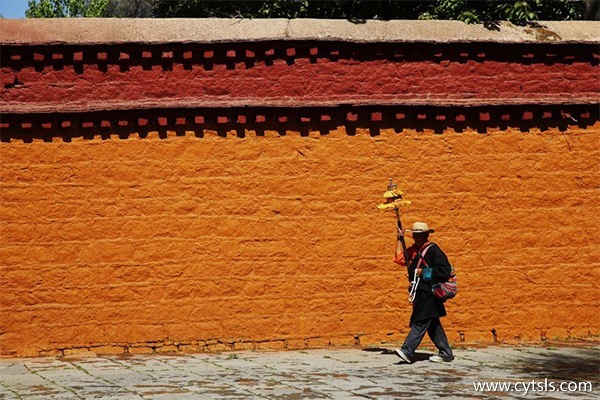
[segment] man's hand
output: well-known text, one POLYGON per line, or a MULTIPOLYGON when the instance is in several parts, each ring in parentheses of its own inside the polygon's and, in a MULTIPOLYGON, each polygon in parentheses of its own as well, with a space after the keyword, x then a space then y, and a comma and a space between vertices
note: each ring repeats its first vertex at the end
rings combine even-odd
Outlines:
POLYGON ((417 268, 416 271, 417 276, 420 277, 422 274, 422 268, 417 268))
POLYGON ((400 240, 404 237, 404 232, 401 228, 397 228, 397 239, 400 240))

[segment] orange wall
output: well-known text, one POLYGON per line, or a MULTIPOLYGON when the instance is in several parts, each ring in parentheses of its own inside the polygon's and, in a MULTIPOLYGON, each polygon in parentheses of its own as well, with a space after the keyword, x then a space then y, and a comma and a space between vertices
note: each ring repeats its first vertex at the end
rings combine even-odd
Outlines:
POLYGON ((260 348, 297 348, 352 344, 378 344, 404 340, 410 313, 404 274, 391 260, 396 236, 394 214, 376 211, 391 175, 414 204, 404 210, 403 220, 406 226, 417 220, 427 221, 437 232, 431 237, 447 252, 459 275, 459 296, 448 304, 449 316, 443 321, 451 341, 492 341, 492 328, 501 340, 581 337, 600 334, 600 309, 595 283, 600 281, 600 234, 599 147, 600 122, 584 130, 573 126, 563 132, 551 128, 546 131, 489 130, 487 134, 447 131, 443 133, 383 130, 377 137, 359 129, 356 136, 348 136, 342 126, 325 136, 313 131, 305 138, 292 131, 284 136, 268 131, 262 138, 249 131, 245 138, 219 136, 209 131, 200 139, 191 132, 181 136, 135 138, 103 140, 43 141, 0 143, 0 354, 5 357, 56 354, 83 347, 101 353, 260 348))

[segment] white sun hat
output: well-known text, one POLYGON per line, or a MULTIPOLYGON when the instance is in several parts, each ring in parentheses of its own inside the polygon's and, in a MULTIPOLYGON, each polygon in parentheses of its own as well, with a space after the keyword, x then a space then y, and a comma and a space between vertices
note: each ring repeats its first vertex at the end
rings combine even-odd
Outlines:
POLYGON ((424 222, 415 222, 413 225, 411 230, 406 230, 413 233, 433 233, 435 229, 429 229, 428 224, 424 222))

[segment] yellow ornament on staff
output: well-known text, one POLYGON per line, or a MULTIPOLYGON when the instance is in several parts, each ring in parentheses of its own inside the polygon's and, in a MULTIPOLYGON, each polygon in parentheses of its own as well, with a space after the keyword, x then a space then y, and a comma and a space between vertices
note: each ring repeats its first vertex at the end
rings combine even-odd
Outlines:
MULTIPOLYGON (((394 210, 396 215, 397 221, 398 230, 403 232, 400 216, 399 208, 403 207, 407 205, 411 204, 411 201, 402 199, 404 194, 400 189, 399 191, 396 185, 391 177, 386 191, 383 196, 387 200, 383 203, 377 206, 378 209, 384 211, 390 210, 394 210)), ((401 242, 403 250, 405 260, 408 260, 404 236, 403 234, 398 236, 398 238, 401 242)))
POLYGON ((411 204, 411 201, 402 199, 403 194, 405 193, 397 189, 397 185, 394 183, 391 177, 388 186, 388 190, 384 193, 383 197, 385 198, 386 202, 379 205, 376 207, 380 210, 384 210, 397 209, 405 206, 411 204))

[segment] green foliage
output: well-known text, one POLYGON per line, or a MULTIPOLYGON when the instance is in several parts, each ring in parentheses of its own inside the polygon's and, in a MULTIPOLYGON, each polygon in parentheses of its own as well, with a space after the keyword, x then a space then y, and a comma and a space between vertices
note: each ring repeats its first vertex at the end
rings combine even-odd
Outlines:
POLYGON ((308 18, 346 19, 356 21, 371 19, 389 20, 396 19, 433 19, 458 20, 467 23, 484 23, 493 21, 508 20, 518 25, 539 20, 561 20, 582 19, 590 2, 574 0, 530 0, 526 1, 458 0, 423 0, 407 1, 339 0, 323 1, 301 0, 246 1, 182 0, 30 0, 26 16, 31 17, 147 17, 170 18, 176 17, 199 18, 308 18))
POLYGON ((227 17, 250 18, 321 18, 357 20, 372 19, 388 20, 393 19, 434 19, 457 20, 469 23, 479 23, 489 21, 507 20, 519 24, 537 20, 558 20, 581 19, 583 15, 584 5, 581 1, 571 0, 494 1, 488 0, 381 1, 368 1, 362 0, 338 1, 279 0, 266 2, 250 1, 213 1, 191 0, 155 0, 154 15, 158 17, 227 17))
POLYGON ((153 12, 156 1, 154 0, 109 0, 108 5, 104 11, 103 15, 104 17, 131 18, 148 18, 153 17, 153 12))
POLYGON ((444 0, 432 2, 428 10, 420 14, 418 18, 421 19, 457 20, 467 23, 478 23, 483 19, 487 19, 483 9, 478 10, 474 8, 482 4, 469 4, 473 3, 466 0, 444 0))
POLYGON ((274 18, 304 18, 349 19, 414 19, 418 16, 417 9, 424 9, 425 1, 369 1, 359 0, 345 1, 337 0, 329 1, 281 0, 260 2, 256 1, 213 1, 191 0, 156 0, 155 17, 205 17, 274 18))
POLYGON ((27 18, 55 18, 78 17, 98 17, 102 16, 110 0, 28 0, 28 8, 25 13, 27 18))
POLYGON ((504 20, 519 24, 540 20, 561 20, 582 19, 584 7, 581 2, 568 0, 545 0, 523 1, 480 1, 458 0, 439 0, 432 3, 427 11, 419 15, 419 19, 439 19, 458 20, 468 23, 475 23, 504 20))
POLYGON ((517 1, 512 4, 508 3, 499 4, 496 8, 497 13, 501 17, 497 19, 503 19, 514 22, 522 22, 529 21, 537 19, 537 14, 532 11, 530 4, 526 1, 517 1))

